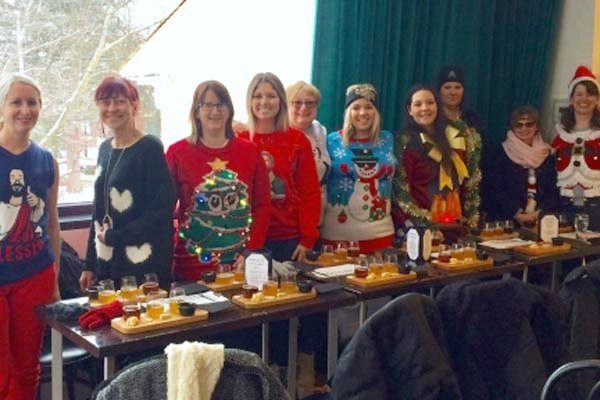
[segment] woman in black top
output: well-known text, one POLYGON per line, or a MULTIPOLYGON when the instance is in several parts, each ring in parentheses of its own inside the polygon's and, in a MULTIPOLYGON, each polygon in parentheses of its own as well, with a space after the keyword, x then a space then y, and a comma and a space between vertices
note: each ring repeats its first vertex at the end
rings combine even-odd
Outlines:
POLYGON ((113 136, 102 143, 99 149, 96 178, 94 186, 94 201, 85 268, 79 281, 82 289, 89 287, 95 279, 112 278, 118 286, 122 276, 134 275, 140 283, 146 273, 157 273, 161 287, 167 287, 171 279, 171 269, 173 230, 173 213, 176 196, 173 183, 165 160, 163 146, 156 137, 144 134, 136 125, 135 120, 140 107, 139 94, 135 86, 127 79, 111 75, 102 81, 96 90, 95 97, 102 123, 109 128, 113 136))
POLYGON ((540 212, 549 212, 557 210, 558 200, 558 191, 556 185, 555 161, 552 155, 550 146, 544 142, 539 132, 539 115, 536 109, 528 106, 516 108, 511 117, 511 127, 507 134, 506 138, 495 152, 491 185, 486 187, 489 197, 495 199, 491 219, 513 219, 521 225, 526 225, 536 221, 540 212))

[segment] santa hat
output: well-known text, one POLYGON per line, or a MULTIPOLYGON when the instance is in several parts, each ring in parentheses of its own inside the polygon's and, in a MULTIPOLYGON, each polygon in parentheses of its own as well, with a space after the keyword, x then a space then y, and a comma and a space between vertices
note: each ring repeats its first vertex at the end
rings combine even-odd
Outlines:
POLYGON ((576 70, 573 78, 569 84, 568 89, 569 97, 571 96, 576 85, 581 82, 585 81, 589 81, 595 84, 600 93, 600 85, 597 80, 595 75, 585 66, 579 66, 576 70))

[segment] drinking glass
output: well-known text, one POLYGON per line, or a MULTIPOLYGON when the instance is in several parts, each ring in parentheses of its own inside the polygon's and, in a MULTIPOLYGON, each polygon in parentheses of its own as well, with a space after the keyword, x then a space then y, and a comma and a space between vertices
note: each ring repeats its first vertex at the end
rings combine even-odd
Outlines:
POLYGON ((169 302, 169 310, 171 314, 179 315, 179 303, 184 301, 183 297, 186 295, 185 291, 182 287, 178 287, 172 286, 171 291, 170 289, 168 304, 169 302))
POLYGON ((393 274, 398 272, 398 263, 397 254, 391 253, 389 253, 384 256, 383 271, 383 273, 393 274))
POLYGON ((335 253, 335 259, 337 260, 346 261, 348 257, 348 246, 346 242, 340 242, 336 244, 335 253))
POLYGON ((150 293, 154 293, 159 291, 159 287, 158 278, 156 273, 146 273, 144 276, 144 282, 142 285, 143 291, 146 296, 150 293))
POLYGON ((354 273, 356 277, 361 278, 365 278, 368 276, 369 272, 369 263, 367 257, 363 255, 359 255, 357 263, 355 264, 354 273))
POLYGON ((322 249, 321 258, 323 262, 330 262, 334 261, 335 257, 334 250, 333 246, 329 244, 323 244, 322 249))
POLYGON ((373 255, 370 260, 369 267, 369 272, 374 274, 377 278, 381 277, 381 275, 383 271, 383 262, 381 257, 377 255, 373 255))
POLYGON ((103 304, 109 303, 116 300, 116 293, 113 279, 107 279, 99 282, 98 287, 99 285, 98 301, 103 304))
POLYGON ((229 264, 219 264, 217 268, 217 274, 215 283, 218 284, 228 284, 233 283, 234 279, 234 274, 231 270, 231 265, 229 264))
POLYGON ((505 234, 512 234, 514 231, 514 224, 513 220, 505 220, 503 230, 505 234))
POLYGON ((135 302, 139 293, 139 290, 137 286, 137 282, 135 276, 126 276, 121 278, 121 296, 126 303, 130 303, 135 302))
POLYGON ((575 215, 574 222, 576 233, 578 234, 587 232, 587 231, 589 227, 589 215, 584 213, 580 213, 575 215))
POLYGON ((465 241, 463 247, 463 258, 465 259, 469 259, 472 261, 476 259, 476 249, 477 247, 475 242, 473 241, 465 241))
POLYGON ((360 249, 359 242, 355 241, 350 241, 348 244, 348 256, 352 258, 356 258, 358 257, 360 253, 360 249))
POLYGON ((292 294, 297 292, 298 288, 296 280, 297 273, 294 271, 289 271, 289 272, 282 275, 281 282, 281 291, 287 294, 292 294))

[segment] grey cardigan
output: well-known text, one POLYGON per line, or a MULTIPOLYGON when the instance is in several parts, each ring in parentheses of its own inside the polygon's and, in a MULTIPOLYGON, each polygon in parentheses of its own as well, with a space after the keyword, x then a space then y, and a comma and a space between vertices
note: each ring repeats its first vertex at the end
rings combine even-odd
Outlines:
MULTIPOLYGON (((237 349, 225 349, 225 363, 219 379, 212 396, 212 400, 270 400, 291 399, 282 385, 257 354, 237 349)), ((167 400, 167 358, 163 355, 151 357, 131 365, 121 371, 113 377, 101 383, 92 394, 91 400, 167 400)))

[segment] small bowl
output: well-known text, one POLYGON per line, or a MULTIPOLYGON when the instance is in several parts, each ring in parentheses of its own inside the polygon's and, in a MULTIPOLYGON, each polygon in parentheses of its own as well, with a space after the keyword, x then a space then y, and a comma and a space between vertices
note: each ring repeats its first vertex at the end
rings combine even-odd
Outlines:
POLYGON ((481 250, 477 250, 476 252, 476 256, 477 260, 487 260, 488 256, 489 256, 486 251, 481 250))
POLYGON ((217 273, 213 271, 205 271, 201 273, 202 280, 206 283, 211 283, 215 282, 217 273))
POLYGON ((312 262, 317 261, 320 255, 320 252, 315 250, 312 250, 306 253, 307 260, 312 261, 312 262))
POLYGON ((398 264, 398 270, 399 274, 404 274, 402 275, 409 274, 411 270, 411 266, 407 263, 406 262, 402 262, 398 264))
POLYGON ((562 246, 564 243, 564 239, 560 237, 556 237, 552 238, 552 244, 555 246, 562 246))
POLYGON ((98 300, 99 288, 98 286, 92 286, 86 289, 86 293, 88 297, 89 300, 98 300))
POLYGON ((197 305, 190 303, 186 302, 182 302, 178 304, 178 306, 179 312, 181 316, 193 316, 195 312, 196 306, 197 305))
POLYGON ((307 293, 311 291, 313 286, 311 282, 310 281, 302 280, 297 283, 299 291, 302 293, 307 293))

